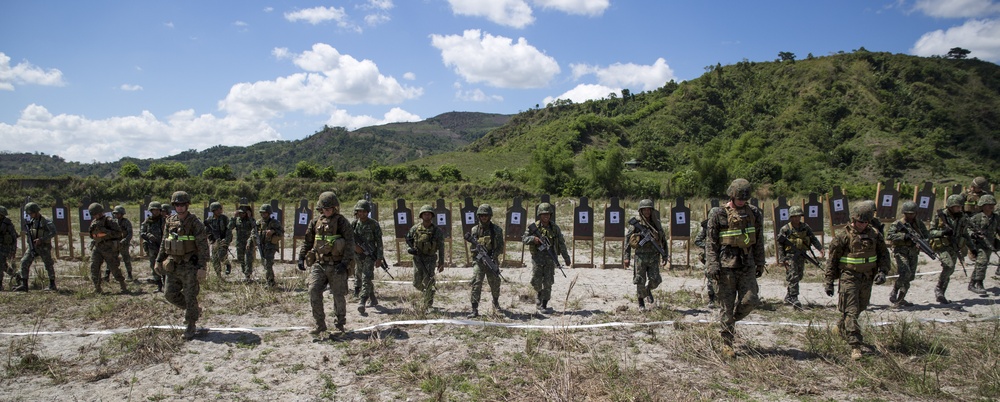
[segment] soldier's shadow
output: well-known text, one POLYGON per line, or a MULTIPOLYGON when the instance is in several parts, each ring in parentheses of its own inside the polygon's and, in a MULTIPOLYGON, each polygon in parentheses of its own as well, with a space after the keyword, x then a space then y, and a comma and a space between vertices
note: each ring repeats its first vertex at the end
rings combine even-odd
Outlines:
POLYGON ((240 332, 230 332, 208 331, 206 332, 199 332, 194 341, 208 342, 218 344, 227 344, 258 345, 262 344, 262 338, 258 335, 254 333, 240 332))
POLYGON ((399 328, 392 327, 392 328, 381 329, 369 331, 353 331, 342 333, 330 333, 328 337, 324 339, 316 339, 315 342, 341 342, 384 339, 391 338, 397 340, 404 340, 409 339, 408 332, 399 328))
POLYGON ((763 347, 745 347, 746 351, 756 356, 765 357, 788 357, 796 361, 800 361, 821 359, 823 357, 818 354, 804 351, 799 349, 791 348, 763 347))
POLYGON ((990 296, 984 296, 975 298, 956 300, 951 300, 951 305, 957 305, 961 309, 974 306, 992 306, 998 304, 998 300, 988 297, 990 296))

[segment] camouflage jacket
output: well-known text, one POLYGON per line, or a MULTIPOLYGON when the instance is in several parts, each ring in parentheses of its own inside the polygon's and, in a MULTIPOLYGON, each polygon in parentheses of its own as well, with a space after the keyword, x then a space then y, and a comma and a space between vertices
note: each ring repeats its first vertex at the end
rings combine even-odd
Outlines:
POLYGON ((143 221, 140 226, 140 236, 143 240, 146 251, 150 254, 154 254, 159 248, 163 236, 165 219, 162 215, 156 218, 151 216, 143 221))
POLYGON ((131 222, 127 218, 123 217, 119 219, 115 219, 115 221, 122 230, 122 237, 120 241, 122 247, 126 249, 128 248, 130 244, 133 237, 133 226, 131 222))
MULTIPOLYGON (((318 260, 332 262, 343 262, 348 263, 354 259, 354 231, 349 222, 343 215, 338 213, 328 217, 318 214, 308 223, 306 232, 298 256, 300 260, 305 260, 308 252, 315 251, 322 254, 317 255, 318 260), (334 244, 336 240, 331 238, 340 238, 344 240, 343 255, 334 255, 334 244), (321 251, 320 246, 331 243, 331 247, 324 247, 321 251), (331 259, 323 257, 331 254, 335 256, 331 259)), ((275 222, 272 218, 269 222, 275 222)))
POLYGON ((947 209, 940 209, 934 215, 929 233, 930 237, 929 242, 932 247, 935 251, 951 250, 954 251, 958 250, 958 246, 963 241, 967 244, 971 244, 972 240, 969 234, 969 219, 962 211, 952 215, 947 209), (951 234, 945 235, 946 230, 951 228, 951 234))
POLYGON ((230 230, 231 224, 228 216, 224 215, 220 215, 216 216, 213 216, 206 220, 205 223, 206 229, 210 236, 210 241, 214 243, 222 242, 227 244, 232 241, 232 231, 230 230))
POLYGON ((51 248, 51 240, 56 236, 56 229, 54 223, 45 217, 40 215, 37 220, 33 220, 28 223, 29 232, 28 234, 31 239, 40 239, 39 249, 47 249, 51 248))
POLYGON ((92 247, 100 251, 110 251, 114 252, 119 250, 119 242, 123 237, 123 231, 113 218, 109 218, 103 215, 91 221, 89 230, 92 241, 92 247))
POLYGON ((779 244, 777 248, 777 258, 778 262, 782 262, 788 259, 790 254, 794 255, 796 250, 806 251, 813 247, 820 250, 823 250, 823 245, 815 235, 808 224, 804 222, 800 222, 799 227, 795 229, 790 222, 780 229, 778 236, 788 239, 789 243, 785 245, 779 244), (792 251, 792 246, 796 249, 792 251))
POLYGON ((13 224, 9 218, 5 217, 0 222, 0 257, 5 258, 16 252, 18 234, 13 224))
POLYGON ((273 252, 277 250, 279 245, 274 243, 279 241, 283 235, 283 229, 276 219, 270 218, 266 220, 257 221, 256 232, 263 240, 264 248, 266 252, 273 252), (269 236, 265 233, 269 230, 273 231, 273 234, 269 236))
POLYGON ((479 222, 470 230, 471 234, 476 238, 477 242, 485 248, 491 258, 498 261, 500 255, 505 251, 505 241, 502 228, 491 221, 486 224, 479 222))
POLYGON ((426 258, 437 255, 439 261, 443 261, 445 252, 443 231, 432 223, 429 227, 424 227, 422 223, 417 223, 411 227, 406 236, 406 243, 417 250, 417 255, 426 258))
POLYGON ((729 207, 721 207, 713 210, 710 214, 706 229, 706 265, 710 267, 728 268, 754 268, 765 265, 763 226, 763 215, 760 209, 747 202, 742 208, 732 208, 734 216, 738 216, 742 219, 730 222, 729 207), (724 237, 728 237, 733 230, 745 232, 734 237, 742 237, 748 245, 745 249, 739 247, 723 244, 724 237), (741 222, 748 227, 743 229, 734 229, 730 227, 741 222), (751 258, 754 264, 749 264, 751 258))
POLYGON ((353 231, 353 235, 355 243, 364 243, 372 247, 374 251, 372 256, 364 256, 363 253, 356 248, 355 250, 359 259, 370 259, 378 261, 384 258, 383 248, 382 231, 378 222, 370 218, 363 221, 357 219, 351 223, 353 231))
POLYGON ((976 249, 994 250, 994 240, 997 234, 998 228, 1000 224, 1000 220, 995 213, 987 216, 981 211, 970 218, 970 232, 973 234, 973 238, 976 249))
POLYGON ((906 227, 910 228, 918 234, 923 239, 929 239, 929 232, 924 223, 916 218, 913 223, 909 223, 903 218, 892 223, 889 227, 885 236, 886 240, 892 243, 894 251, 898 249, 902 251, 907 248, 912 249, 916 249, 916 244, 907 238, 907 234, 906 227))
MULTIPOLYGON (((544 227, 539 220, 534 223, 540 234, 548 239, 555 254, 563 256, 565 260, 570 260, 564 237, 558 225, 554 222, 550 221, 550 226, 544 227)), ((536 236, 530 232, 530 227, 526 228, 526 232, 521 241, 528 246, 533 258, 540 258, 544 259, 549 257, 542 254, 538 248, 538 244, 535 242, 536 236)))
POLYGON ((243 245, 247 243, 248 240, 251 240, 256 223, 255 219, 251 217, 242 218, 238 217, 235 217, 229 221, 229 231, 235 230, 235 236, 237 244, 243 245))
POLYGON ((840 232, 835 235, 830 244, 827 262, 825 269, 825 276, 826 284, 833 284, 840 276, 842 271, 852 270, 851 264, 856 264, 848 254, 861 252, 868 250, 874 256, 865 259, 869 260, 874 259, 874 269, 855 270, 874 275, 875 271, 887 274, 891 267, 891 257, 882 235, 870 226, 859 232, 850 224, 840 232))
POLYGON ((166 246, 168 242, 192 242, 184 244, 186 249, 183 255, 174 256, 178 266, 192 266, 198 269, 206 269, 207 265, 210 260, 210 255, 207 232, 202 222, 193 213, 188 213, 183 222, 178 215, 171 215, 164 221, 164 234, 156 260, 162 262, 168 258, 166 246))

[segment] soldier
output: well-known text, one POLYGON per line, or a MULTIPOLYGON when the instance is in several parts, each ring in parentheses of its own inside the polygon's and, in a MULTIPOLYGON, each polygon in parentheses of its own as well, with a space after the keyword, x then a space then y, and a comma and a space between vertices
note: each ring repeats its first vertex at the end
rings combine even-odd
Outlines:
MULTIPOLYGON (((499 268, 499 257, 505 249, 505 242, 502 228, 492 222, 493 210, 489 204, 481 204, 476 213, 478 220, 477 224, 471 229, 471 233, 479 244, 483 247, 494 262, 499 268)), ((477 260, 474 265, 470 296, 472 311, 468 318, 475 318, 479 316, 478 308, 481 297, 484 279, 488 282, 492 298, 492 305, 495 311, 501 311, 499 300, 501 281, 500 276, 487 266, 485 262, 477 260)))
POLYGON ((861 201, 862 208, 872 211, 871 218, 869 222, 869 226, 871 227, 884 237, 885 233, 885 229, 884 225, 880 219, 875 216, 875 212, 877 209, 877 204, 872 200, 861 201))
POLYGON ((236 257, 240 264, 241 268, 241 272, 245 275, 245 278, 248 282, 252 277, 253 263, 256 252, 255 240, 252 235, 256 226, 256 222, 252 215, 252 210, 248 204, 241 202, 235 216, 230 222, 229 231, 235 230, 236 236, 236 257))
MULTIPOLYGON (((706 260, 706 240, 708 219, 707 218, 701 221, 701 230, 694 240, 694 244, 701 249, 699 259, 705 267, 704 273, 706 278, 706 285, 709 302, 707 306, 710 310, 716 308, 716 294, 717 284, 714 277, 708 274, 706 260)), ((718 207, 714 207, 709 211, 708 216, 715 212, 718 207)))
POLYGON ((375 264, 384 258, 383 248, 382 231, 378 222, 368 216, 372 208, 367 200, 359 200, 354 207, 355 219, 352 223, 354 244, 352 244, 355 252, 355 268, 358 272, 355 277, 360 277, 360 284, 356 283, 355 291, 359 290, 360 298, 358 308, 359 313, 364 315, 366 303, 370 301, 372 306, 377 306, 378 302, 374 289, 373 280, 375 264), (361 244, 372 251, 366 254, 361 244))
POLYGON ((120 269, 120 245, 123 238, 123 232, 116 222, 105 215, 103 206, 95 202, 90 205, 88 209, 92 218, 89 229, 91 256, 90 275, 95 287, 95 293, 102 294, 101 265, 106 263, 106 268, 119 284, 121 294, 129 293, 123 274, 120 269))
MULTIPOLYGON (((119 250, 121 263, 125 266, 127 274, 127 281, 134 281, 132 273, 132 264, 130 252, 130 245, 134 233, 132 223, 125 217, 126 211, 123 205, 119 205, 114 208, 113 213, 114 221, 122 230, 123 237, 120 241, 119 250)), ((106 269, 104 275, 104 281, 108 283, 110 276, 110 270, 106 269)))
POLYGON ((972 240, 970 250, 975 259, 975 268, 968 289, 973 292, 982 295, 986 294, 983 283, 990 257, 994 250, 994 242, 1000 222, 993 212, 996 202, 995 196, 989 194, 985 194, 978 198, 977 206, 981 210, 970 218, 970 229, 972 240))
POLYGON ((333 192, 322 192, 317 203, 317 211, 321 213, 309 222, 303 243, 298 255, 297 268, 305 272, 307 264, 310 268, 309 289, 311 311, 317 327, 310 334, 317 335, 327 330, 323 300, 323 292, 329 284, 333 296, 336 319, 335 327, 341 331, 345 331, 347 282, 349 274, 349 264, 353 258, 354 232, 348 220, 339 213, 339 200, 333 192))
POLYGON ((196 334, 196 323, 202 313, 198 303, 198 295, 200 291, 200 284, 207 276, 207 266, 210 256, 206 229, 201 221, 189 211, 190 203, 190 196, 185 191, 175 191, 171 197, 171 204, 177 213, 166 218, 162 243, 157 258, 156 271, 165 277, 166 289, 164 296, 168 302, 185 310, 185 319, 186 329, 182 336, 183 340, 192 340, 196 334))
POLYGON ((913 306, 913 304, 904 298, 915 275, 920 251, 909 233, 914 231, 922 240, 931 237, 924 223, 916 219, 917 204, 912 201, 905 201, 902 206, 903 218, 896 221, 889 226, 885 239, 892 242, 893 249, 892 253, 897 265, 899 275, 889 296, 889 301, 896 308, 913 306))
POLYGON ((950 304, 945 295, 946 290, 950 281, 950 277, 955 270, 956 260, 964 260, 964 255, 959 252, 959 244, 971 244, 972 240, 968 233, 969 221, 962 210, 964 201, 962 195, 954 194, 948 197, 946 201, 946 208, 939 209, 933 219, 929 233, 930 237, 929 242, 934 251, 938 253, 942 268, 935 291, 936 301, 943 304, 950 304))
POLYGON ((164 225, 165 219, 162 213, 163 208, 160 202, 153 201, 149 203, 148 208, 150 216, 143 221, 140 226, 140 237, 143 241, 143 247, 149 259, 152 276, 151 282, 157 285, 157 292, 162 292, 164 284, 163 279, 155 270, 155 262, 161 246, 164 230, 164 225))
POLYGON ((18 234, 12 222, 8 217, 8 210, 4 207, 0 205, 0 291, 3 291, 4 275, 7 274, 18 283, 20 282, 18 274, 13 269, 12 264, 16 254, 17 242, 18 234))
POLYGON ((778 235, 777 261, 786 268, 786 295, 783 301, 797 309, 803 307, 798 299, 799 291, 799 284, 804 275, 805 255, 813 246, 817 249, 821 258, 825 256, 822 244, 812 231, 810 226, 801 220, 805 211, 799 206, 791 206, 789 210, 789 222, 781 228, 778 235))
POLYGON ((757 278, 763 274, 765 259, 764 251, 763 214, 758 208, 748 203, 752 189, 750 183, 746 179, 738 178, 731 183, 727 190, 730 200, 725 206, 715 210, 709 217, 707 228, 707 269, 710 275, 715 278, 718 284, 717 295, 720 307, 719 321, 721 327, 720 332, 723 342, 722 355, 728 358, 736 357, 733 342, 735 335, 735 323, 744 318, 759 305, 757 278))
POLYGON ((29 214, 30 220, 28 224, 28 240, 32 242, 34 248, 28 247, 20 262, 21 271, 20 276, 21 284, 12 290, 28 292, 29 268, 36 257, 41 257, 49 278, 49 285, 48 290, 56 290, 54 264, 51 255, 51 241, 56 233, 55 225, 47 218, 40 214, 40 208, 35 202, 30 202, 25 205, 25 211, 29 214))
POLYGON ((205 225, 208 232, 211 251, 212 266, 217 275, 220 280, 222 276, 222 265, 226 266, 225 275, 231 274, 231 265, 228 260, 229 246, 232 240, 229 217, 225 215, 221 203, 217 202, 212 202, 209 208, 212 214, 206 221, 205 225))
POLYGON ((558 225, 551 220, 553 209, 552 205, 548 203, 540 203, 537 208, 536 222, 529 226, 521 241, 529 246, 532 262, 532 273, 531 284, 537 295, 536 310, 540 313, 549 313, 553 311, 548 305, 551 295, 551 288, 554 283, 554 276, 556 261, 550 256, 549 252, 556 253, 552 255, 562 255, 566 265, 570 265, 570 258, 565 244, 565 240, 558 225), (549 250, 540 250, 539 246, 543 244, 543 239, 550 246, 549 250))
POLYGON ((433 210, 430 205, 425 205, 420 208, 418 216, 421 220, 419 224, 412 226, 406 236, 406 242, 408 246, 407 252, 413 256, 414 266, 414 276, 413 283, 414 287, 423 292, 423 302, 426 309, 432 308, 434 296, 436 291, 435 278, 435 259, 436 263, 437 272, 444 272, 444 240, 443 231, 432 222, 433 210))
MULTIPOLYGON (((659 268, 661 264, 661 256, 656 247, 657 243, 664 252, 668 250, 665 232, 660 223, 653 215, 653 201, 649 199, 644 199, 639 202, 638 209, 638 220, 640 225, 652 234, 654 240, 640 246, 639 243, 642 239, 642 231, 634 226, 629 225, 629 231, 626 235, 627 242, 624 249, 623 264, 624 268, 628 269, 630 265, 630 255, 634 249, 636 262, 633 267, 633 282, 636 286, 636 295, 640 311, 645 311, 647 302, 651 305, 655 302, 651 292, 662 282, 659 268)), ((669 258, 662 261, 664 265, 668 264, 669 258)))
POLYGON ((867 307, 870 300, 872 284, 882 285, 891 266, 889 252, 881 234, 873 229, 869 224, 874 214, 867 204, 860 203, 851 209, 851 223, 832 239, 825 272, 825 291, 828 296, 834 296, 834 281, 839 279, 839 287, 838 309, 841 314, 837 324, 837 332, 846 338, 852 349, 851 357, 856 360, 862 357, 861 347, 863 343, 858 317, 867 307))
POLYGON ((969 218, 981 211, 981 208, 978 204, 979 199, 984 195, 990 194, 988 180, 983 177, 977 177, 972 180, 970 185, 963 193, 965 202, 963 210, 969 218))
POLYGON ((262 254, 261 258, 263 267, 265 271, 265 276, 268 287, 276 287, 276 282, 273 268, 274 262, 274 256, 278 249, 283 233, 283 229, 281 225, 277 220, 272 218, 272 209, 270 205, 264 204, 259 209, 260 219, 257 223, 256 230, 258 241, 262 240, 263 246, 258 245, 262 250, 262 254))

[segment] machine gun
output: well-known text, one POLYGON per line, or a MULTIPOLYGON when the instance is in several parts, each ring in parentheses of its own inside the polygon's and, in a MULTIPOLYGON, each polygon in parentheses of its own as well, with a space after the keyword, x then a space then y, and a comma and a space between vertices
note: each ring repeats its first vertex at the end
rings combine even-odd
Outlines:
POLYGON ((560 271, 563 274, 564 278, 567 277, 563 268, 559 262, 558 257, 555 253, 555 251, 552 246, 547 237, 541 235, 538 231, 538 227, 533 223, 528 226, 529 234, 530 234, 538 238, 541 242, 538 246, 538 250, 547 252, 550 257, 553 261, 555 265, 560 271))
POLYGON ((484 246, 478 242, 475 236, 471 232, 467 232, 464 236, 465 240, 473 245, 475 255, 474 259, 481 262, 489 268, 492 272, 505 281, 508 281, 502 275, 498 265, 489 254, 484 246))
MULTIPOLYGON (((29 255, 33 258, 38 256, 35 246, 34 241, 28 221, 23 215, 21 220, 22 228, 27 238, 28 251, 29 255)), ((32 201, 29 196, 25 201, 25 206, 32 201)), ((26 211, 26 209, 22 208, 22 211, 26 211)))
POLYGON ((922 239, 919 234, 913 228, 906 224, 900 225, 897 224, 897 226, 902 228, 906 234, 906 238, 913 242, 916 246, 932 260, 936 260, 938 257, 936 251, 935 253, 926 240, 922 239))
MULTIPOLYGON (((955 231, 955 228, 948 224, 947 216, 944 211, 944 209, 937 210, 937 214, 941 224, 947 229, 952 232, 952 236, 949 237, 951 244, 957 246, 959 243, 958 239, 959 234, 955 231)), ((964 257, 959 256, 958 261, 962 267, 964 276, 968 278, 967 269, 964 263, 964 257)))
MULTIPOLYGON (((361 249, 364 256, 374 258, 376 254, 374 246, 366 242, 355 240, 355 244, 361 249)), ((376 265, 383 269, 390 278, 390 279, 394 280, 394 278, 390 273, 388 265, 384 257, 376 261, 376 265)))
MULTIPOLYGON (((806 250, 801 250, 794 245, 784 234, 780 234, 777 239, 779 245, 790 248, 792 250, 794 257, 801 257, 808 262, 814 265, 818 268, 822 269, 822 267, 816 259, 812 256, 806 253, 806 250)), ((811 252, 811 249, 808 250, 811 252)))
POLYGON ((657 252, 666 260, 670 257, 657 241, 650 230, 642 224, 636 217, 633 217, 627 222, 633 226, 636 231, 640 233, 640 240, 637 246, 641 247, 648 243, 652 243, 657 252))

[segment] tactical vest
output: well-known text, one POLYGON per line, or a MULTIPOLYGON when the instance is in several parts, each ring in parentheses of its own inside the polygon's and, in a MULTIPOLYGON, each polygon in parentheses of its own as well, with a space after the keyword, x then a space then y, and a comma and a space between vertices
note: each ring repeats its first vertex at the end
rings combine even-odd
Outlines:
POLYGON ((726 206, 728 228, 724 230, 719 230, 720 244, 730 246, 746 249, 752 246, 756 243, 756 227, 755 214, 746 206, 738 209, 731 206, 726 206), (741 214, 741 210, 745 210, 747 214, 741 214))
MULTIPOLYGON (((660 244, 660 237, 661 229, 655 225, 640 216, 639 220, 641 225, 645 227, 651 234, 652 238, 652 242, 648 243, 643 246, 643 250, 653 250, 653 244, 660 244)), ((629 245, 633 248, 638 247, 642 237, 641 231, 636 230, 629 238, 629 245)))
POLYGON ((859 233, 847 228, 848 250, 839 260, 842 269, 863 273, 871 274, 877 266, 877 262, 876 239, 865 233, 859 233))
POLYGON ((252 231, 255 225, 254 220, 250 218, 240 218, 238 217, 233 219, 233 226, 236 232, 236 236, 237 242, 241 243, 246 242, 249 238, 252 231))
MULTIPOLYGON (((788 238, 789 243, 784 247, 785 251, 793 251, 793 246, 795 250, 806 250, 810 248, 810 241, 807 230, 805 230, 804 226, 800 226, 800 230, 793 227, 789 222, 786 227, 788 228, 788 238)), ((803 222, 802 225, 806 225, 803 222)))
MULTIPOLYGON (((893 247, 914 247, 915 243, 911 240, 904 236, 904 238, 892 240, 891 243, 893 247)), ((905 218, 894 222, 894 225, 897 225, 897 232, 905 232, 905 228, 903 228, 903 225, 906 225, 905 218)), ((911 228, 916 232, 919 232, 916 222, 911 228)))
POLYGON ((495 234, 493 226, 495 226, 491 223, 487 225, 481 224, 477 225, 474 233, 476 237, 478 244, 484 247, 486 251, 492 254, 494 247, 493 236, 497 235, 495 234))
POLYGON ((971 191, 967 189, 964 195, 965 199, 965 203, 963 209, 963 211, 970 215, 972 215, 981 212, 982 207, 978 206, 978 201, 985 192, 981 193, 976 193, 971 191))
POLYGON ((214 217, 206 222, 210 229, 209 229, 213 234, 217 234, 219 237, 215 239, 216 241, 225 239, 225 232, 228 228, 229 224, 228 217, 225 215, 214 216, 214 217))
POLYGON ((198 251, 194 232, 195 227, 194 223, 196 218, 190 214, 183 222, 174 214, 165 221, 165 237, 163 242, 165 255, 180 257, 187 256, 198 251))
MULTIPOLYGON (((937 229, 942 229, 946 226, 953 228, 953 232, 958 233, 962 233, 965 228, 958 227, 962 213, 959 213, 960 217, 956 218, 946 209, 941 209, 935 216, 935 221, 940 223, 934 227, 937 229), (942 219, 941 217, 942 213, 947 219, 942 219)), ((936 252, 944 251, 952 245, 952 241, 948 236, 940 235, 940 236, 930 238, 928 242, 932 249, 936 252)))
POLYGON ((262 220, 257 222, 258 226, 258 231, 265 237, 265 241, 270 243, 276 246, 280 244, 282 236, 275 233, 271 235, 269 239, 264 234, 268 230, 270 230, 270 222, 274 221, 274 219, 269 219, 266 221, 262 220))
POLYGON ((109 249, 112 251, 119 251, 118 242, 121 238, 121 233, 117 236, 112 236, 109 229, 109 222, 111 222, 111 218, 106 218, 91 220, 91 225, 89 230, 93 241, 96 247, 100 247, 103 249, 109 249), (104 232, 105 236, 101 237, 97 236, 97 235, 104 232))
POLYGON ((438 249, 438 245, 434 235, 438 229, 435 225, 433 225, 426 227, 419 225, 414 237, 414 246, 422 255, 432 255, 436 253, 438 249))
POLYGON ((317 260, 323 262, 339 262, 343 260, 344 253, 345 241, 342 236, 338 233, 338 213, 329 217, 321 216, 316 220, 314 228, 315 234, 313 250, 316 254, 317 260))

